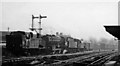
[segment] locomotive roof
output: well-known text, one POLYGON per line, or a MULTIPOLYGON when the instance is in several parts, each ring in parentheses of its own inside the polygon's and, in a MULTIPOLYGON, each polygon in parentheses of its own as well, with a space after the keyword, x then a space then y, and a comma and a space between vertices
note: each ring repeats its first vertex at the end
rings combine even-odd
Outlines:
POLYGON ((23 31, 14 31, 10 33, 13 34, 19 33, 25 35, 27 33, 23 31))

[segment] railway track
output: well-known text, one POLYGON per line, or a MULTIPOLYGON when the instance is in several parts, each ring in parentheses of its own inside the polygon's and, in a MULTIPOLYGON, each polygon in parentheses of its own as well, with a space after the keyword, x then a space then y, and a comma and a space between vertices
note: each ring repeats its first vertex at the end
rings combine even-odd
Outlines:
MULTIPOLYGON (((85 61, 94 57, 95 59, 95 56, 97 60, 97 56, 99 56, 103 55, 104 56, 106 54, 112 54, 109 52, 101 52, 99 53, 94 53, 83 55, 76 57, 65 60, 60 60, 57 62, 52 63, 54 62, 51 63, 47 63, 47 61, 44 62, 46 63, 35 65, 36 66, 74 66, 75 64, 75 62, 81 61, 81 63, 85 61)), ((113 53, 113 52, 112 51, 112 53, 113 53)), ((48 62, 49 62, 49 61, 48 60, 48 62)))
POLYGON ((2 61, 3 60, 2 62, 4 63, 9 62, 16 62, 26 60, 31 60, 36 59, 40 58, 39 59, 48 57, 47 58, 55 57, 59 57, 66 56, 79 55, 77 54, 82 55, 91 53, 93 52, 86 52, 84 53, 75 53, 71 54, 73 53, 69 54, 61 54, 49 55, 45 55, 33 56, 29 57, 31 56, 27 57, 20 57, 14 58, 16 57, 11 58, 7 59, 9 58, 5 59, 3 57, 2 61))
MULTIPOLYGON (((102 54, 96 54, 84 57, 84 56, 81 58, 71 59, 72 61, 63 62, 65 63, 61 65, 63 66, 80 66, 78 65, 83 66, 102 66, 105 62, 109 60, 117 54, 115 53, 108 53, 104 54, 100 53, 102 54), (76 61, 76 59, 77 59, 77 60, 76 61)), ((56 65, 58 66, 57 63, 56 65)), ((58 65, 60 66, 60 64, 58 65)), ((54 65, 53 64, 53 66, 54 66, 54 65)))
POLYGON ((86 66, 101 66, 106 62, 113 58, 113 57, 117 55, 113 53, 114 54, 108 54, 104 56, 102 56, 99 58, 95 60, 86 66))
POLYGON ((12 65, 16 66, 21 64, 24 65, 22 64, 27 65, 25 64, 30 65, 35 65, 39 63, 40 64, 44 64, 44 62, 48 62, 46 63, 50 62, 49 63, 59 62, 55 60, 58 60, 56 59, 61 60, 65 60, 71 58, 78 56, 84 55, 92 53, 96 53, 98 52, 94 52, 88 51, 90 52, 85 52, 79 53, 81 52, 77 53, 66 54, 62 54, 48 55, 42 55, 30 57, 21 57, 15 58, 3 59, 2 64, 4 66, 10 66, 8 65, 14 66, 12 65), (68 58, 68 57, 69 57, 70 58, 68 58))
POLYGON ((76 65, 89 66, 102 66, 103 64, 114 56, 116 55, 114 54, 104 54, 106 55, 95 56, 97 57, 92 57, 92 60, 91 58, 81 62, 74 63, 73 66, 76 65))
POLYGON ((14 66, 12 65, 17 66, 19 65, 23 66, 21 65, 28 66, 57 66, 55 65, 59 66, 63 65, 61 66, 68 65, 72 65, 79 64, 74 62, 79 62, 80 65, 80 60, 81 58, 81 62, 86 62, 84 61, 90 59, 91 56, 91 59, 98 56, 98 55, 102 55, 103 53, 103 55, 107 53, 109 54, 111 52, 89 52, 87 53, 80 54, 82 53, 78 54, 80 53, 70 54, 55 55, 47 55, 43 56, 29 57, 16 58, 8 59, 4 60, 2 63, 3 66, 14 66))

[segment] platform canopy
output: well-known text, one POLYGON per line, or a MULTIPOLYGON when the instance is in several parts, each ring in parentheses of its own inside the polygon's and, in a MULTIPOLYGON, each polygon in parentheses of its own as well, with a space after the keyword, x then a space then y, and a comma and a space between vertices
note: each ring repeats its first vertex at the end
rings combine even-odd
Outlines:
POLYGON ((115 37, 117 37, 120 41, 120 26, 116 25, 117 26, 104 26, 107 32, 108 32, 115 37))

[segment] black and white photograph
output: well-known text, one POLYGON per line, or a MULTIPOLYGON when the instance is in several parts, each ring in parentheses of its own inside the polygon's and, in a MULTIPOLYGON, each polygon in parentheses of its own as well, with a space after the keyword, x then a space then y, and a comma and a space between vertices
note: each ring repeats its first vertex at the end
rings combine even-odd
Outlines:
POLYGON ((120 12, 120 1, 118 0, 2 0, 0 3, 0 56, 0 65, 3 66, 120 66, 120 16, 119 18, 120 12))

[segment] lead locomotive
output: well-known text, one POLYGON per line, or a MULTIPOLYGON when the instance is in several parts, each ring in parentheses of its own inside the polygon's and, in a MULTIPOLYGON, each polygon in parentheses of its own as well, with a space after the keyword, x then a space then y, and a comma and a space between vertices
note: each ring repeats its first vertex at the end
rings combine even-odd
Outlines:
POLYGON ((6 49, 10 51, 14 54, 17 55, 21 55, 25 54, 25 48, 26 50, 29 46, 29 40, 33 37, 33 33, 29 32, 31 33, 27 33, 23 31, 13 31, 15 32, 11 32, 10 35, 6 35, 6 49))
POLYGON ((53 45, 57 46, 55 45, 61 44, 61 42, 62 42, 63 45, 64 43, 65 42, 61 41, 63 39, 60 37, 58 37, 51 35, 52 36, 48 35, 50 36, 46 35, 40 37, 42 38, 37 37, 37 36, 30 32, 18 31, 13 31, 15 32, 11 32, 10 35, 6 35, 6 49, 10 51, 11 53, 19 56, 24 55, 32 55, 47 54, 51 54, 53 50, 52 47, 53 45), (54 37, 54 41, 53 39, 54 37), (52 39, 49 39, 50 38, 52 39))

